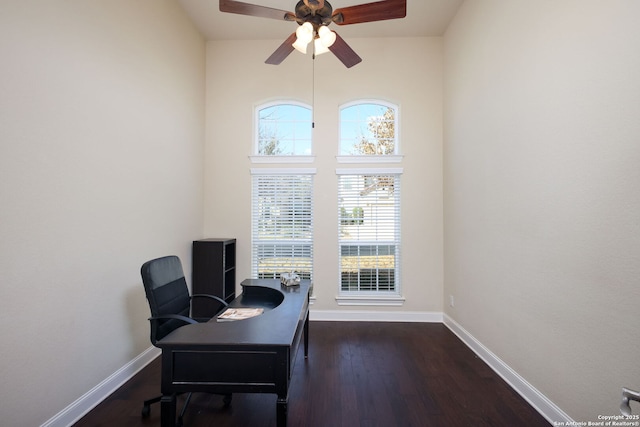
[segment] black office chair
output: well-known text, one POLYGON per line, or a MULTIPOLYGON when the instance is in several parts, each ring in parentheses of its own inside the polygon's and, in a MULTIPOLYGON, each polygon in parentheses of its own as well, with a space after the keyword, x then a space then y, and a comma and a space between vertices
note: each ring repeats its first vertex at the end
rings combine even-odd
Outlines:
MULTIPOLYGON (((218 297, 212 295, 200 294, 189 295, 187 286, 180 260, 177 256, 166 256, 145 262, 141 268, 141 275, 147 299, 149 303, 151 313, 150 322, 151 329, 150 336, 152 343, 155 347, 157 342, 174 330, 184 325, 207 321, 228 305, 225 301, 218 297), (217 300, 220 304, 220 309, 207 318, 190 318, 191 308, 191 298, 202 297, 217 300)), ((142 418, 150 416, 150 404, 161 401, 162 395, 143 401, 142 418)), ((183 417, 191 397, 191 393, 188 393, 186 400, 178 418, 177 425, 181 426, 183 417)), ((223 400, 226 407, 231 403, 231 395, 225 395, 223 400)))

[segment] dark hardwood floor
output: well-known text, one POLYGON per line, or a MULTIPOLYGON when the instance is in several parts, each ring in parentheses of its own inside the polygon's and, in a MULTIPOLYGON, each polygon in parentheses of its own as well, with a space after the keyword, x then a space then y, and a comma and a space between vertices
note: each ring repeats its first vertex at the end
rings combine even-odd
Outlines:
MULTIPOLYGON (((290 388, 288 423, 289 427, 354 427, 405 427, 414 426, 473 427, 494 426, 522 427, 549 426, 548 422, 529 405, 451 332, 442 324, 430 323, 335 322, 310 322, 309 358, 305 360, 301 350, 298 355, 290 388)), ((160 408, 158 404, 152 406, 150 418, 141 419, 142 400, 159 394, 160 374, 159 357, 78 422, 74 427, 97 426, 160 426, 160 408)), ((275 394, 235 394, 230 407, 224 408, 221 395, 194 394, 184 419, 184 427, 271 427, 276 425, 275 394)))

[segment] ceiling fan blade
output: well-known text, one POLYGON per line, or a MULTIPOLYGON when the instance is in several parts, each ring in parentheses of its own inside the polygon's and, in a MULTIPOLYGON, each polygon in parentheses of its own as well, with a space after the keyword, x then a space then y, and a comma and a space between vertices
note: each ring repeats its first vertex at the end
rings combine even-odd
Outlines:
POLYGON ((294 49, 292 45, 296 40, 297 37, 295 31, 279 46, 265 62, 265 63, 269 64, 276 65, 280 64, 294 49))
POLYGON ((334 43, 328 48, 348 69, 355 65, 361 62, 362 60, 357 54, 344 40, 341 36, 336 33, 336 39, 334 43))
POLYGON ((295 20, 295 13, 287 11, 238 1, 230 0, 219 0, 219 10, 222 12, 232 13, 251 16, 282 20, 291 21, 295 20))
POLYGON ((406 17, 406 0, 383 0, 380 1, 336 9, 332 16, 333 22, 339 25, 344 25, 361 23, 378 21, 402 18, 406 17))

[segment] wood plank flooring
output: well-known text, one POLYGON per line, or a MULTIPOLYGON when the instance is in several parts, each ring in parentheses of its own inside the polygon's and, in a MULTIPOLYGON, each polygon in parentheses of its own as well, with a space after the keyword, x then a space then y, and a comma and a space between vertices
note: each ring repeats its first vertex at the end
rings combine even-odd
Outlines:
MULTIPOLYGON (((486 427, 523 427, 550 426, 548 422, 529 405, 451 332, 443 324, 429 323, 341 322, 310 322, 309 358, 305 360, 301 350, 298 354, 290 389, 288 427, 411 427, 486 427)), ((140 415, 143 400, 159 394, 160 362, 158 358, 78 422, 75 427, 160 426, 160 408, 158 404, 152 406, 150 418, 142 419, 140 415)), ((276 427, 275 394, 235 394, 230 408, 223 407, 221 395, 194 394, 184 419, 185 427, 276 427)))

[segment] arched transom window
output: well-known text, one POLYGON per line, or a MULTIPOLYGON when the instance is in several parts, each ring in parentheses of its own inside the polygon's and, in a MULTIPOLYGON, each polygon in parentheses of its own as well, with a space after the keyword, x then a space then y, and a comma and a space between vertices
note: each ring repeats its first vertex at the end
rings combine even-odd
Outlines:
POLYGON ((259 156, 308 156, 312 154, 312 109, 307 105, 290 101, 281 101, 283 102, 264 104, 256 108, 256 120, 257 124, 255 154, 259 156))
POLYGON ((381 101, 358 101, 340 107, 340 147, 339 152, 341 156, 388 156, 398 154, 397 145, 397 106, 381 101))

